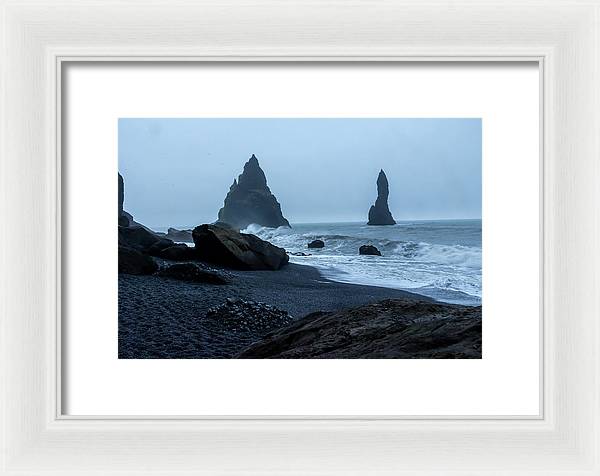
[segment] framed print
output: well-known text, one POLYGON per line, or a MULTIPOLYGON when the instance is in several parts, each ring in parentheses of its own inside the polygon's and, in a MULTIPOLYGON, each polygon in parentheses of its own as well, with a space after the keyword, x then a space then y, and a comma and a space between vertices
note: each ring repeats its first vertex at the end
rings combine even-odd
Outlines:
POLYGON ((599 6, 596 2, 491 3, 337 2, 119 3, 62 2, 2 4, 2 218, 2 441, 1 474, 294 474, 600 474, 598 447, 598 242, 599 6))
POLYGON ((455 415, 538 418, 542 413, 540 271, 539 65, 533 62, 415 64, 392 62, 289 63, 190 64, 65 64, 60 76, 70 89, 63 91, 63 194, 79 198, 64 205, 61 216, 73 226, 63 229, 63 275, 72 277, 72 292, 63 296, 62 344, 64 351, 61 410, 69 416, 101 414, 118 415, 183 414, 206 416, 386 416, 411 417, 455 415), (98 257, 91 286, 86 278, 90 247, 98 257), (116 383, 124 392, 117 399, 95 398, 116 383), (242 399, 237 397, 251 381, 261 389, 242 399), (196 278, 169 275, 177 269, 194 269, 196 278), (451 381, 457 387, 446 400, 437 397, 451 381), (176 91, 161 100, 152 93, 161 87, 176 91), (132 268, 134 256, 150 264, 148 270, 132 268), (363 87, 378 93, 357 94, 352 105, 346 99, 363 87), (111 288, 91 309, 98 289, 111 288), (498 201, 508 181, 513 193, 498 201), (171 382, 161 390, 154 387, 157 379, 171 382), (384 377, 401 373, 404 384, 384 377), (374 247, 376 255, 361 254, 361 248, 374 247), (516 301, 527 317, 511 311, 516 301), (201 382, 187 378, 189 373, 204 375, 201 382), (376 224, 378 208, 387 224, 376 224), (505 352, 504 341, 511 340, 511 354, 505 352), (117 206, 122 226, 111 212, 117 206), (321 393, 306 391, 316 383, 321 393), (97 94, 108 86, 112 95, 97 94), (211 279, 202 283, 200 271, 211 279))

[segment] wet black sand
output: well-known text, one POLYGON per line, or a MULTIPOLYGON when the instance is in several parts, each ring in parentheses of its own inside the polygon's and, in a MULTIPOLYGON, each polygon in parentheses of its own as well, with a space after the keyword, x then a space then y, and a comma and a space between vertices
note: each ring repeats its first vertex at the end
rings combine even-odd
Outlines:
POLYGON ((219 328, 215 323, 204 318, 207 309, 221 304, 228 298, 238 298, 266 303, 287 311, 297 319, 315 311, 332 311, 367 304, 385 299, 410 297, 430 301, 431 299, 403 291, 377 287, 339 283, 324 279, 317 270, 311 267, 294 264, 290 264, 279 271, 229 271, 233 276, 232 284, 218 285, 190 283, 154 276, 139 276, 119 274, 119 358, 225 358, 234 356, 255 341, 243 333, 232 333, 219 328))

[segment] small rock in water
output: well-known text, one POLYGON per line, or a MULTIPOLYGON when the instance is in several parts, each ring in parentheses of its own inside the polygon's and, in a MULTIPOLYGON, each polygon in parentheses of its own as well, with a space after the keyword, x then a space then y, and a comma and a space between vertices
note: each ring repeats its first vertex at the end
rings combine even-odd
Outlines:
POLYGON ((322 240, 316 239, 318 240, 314 240, 309 243, 308 244, 308 248, 322 248, 326 245, 325 244, 322 240))
POLYGON ((375 246, 371 245, 361 245, 359 249, 359 254, 362 255, 372 255, 381 256, 381 253, 375 246))
POLYGON ((312 256, 312 254, 311 253, 297 252, 288 252, 288 254, 295 256, 312 256))

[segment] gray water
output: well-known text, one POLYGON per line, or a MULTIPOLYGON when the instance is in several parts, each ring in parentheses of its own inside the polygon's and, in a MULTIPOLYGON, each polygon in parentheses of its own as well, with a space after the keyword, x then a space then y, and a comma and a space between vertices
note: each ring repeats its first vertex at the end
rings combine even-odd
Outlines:
POLYGON ((311 253, 310 257, 289 255, 291 262, 313 266, 319 269, 326 278, 340 282, 380 286, 411 291, 446 302, 473 305, 481 305, 482 279, 482 253, 481 220, 441 220, 437 221, 404 221, 392 226, 368 226, 364 223, 292 224, 292 228, 270 229, 251 224, 244 232, 252 233, 290 252, 311 253), (360 256, 357 249, 364 244, 372 244, 380 250, 383 256, 360 256), (324 249, 308 249, 306 244, 315 239, 322 239, 325 243, 324 249))

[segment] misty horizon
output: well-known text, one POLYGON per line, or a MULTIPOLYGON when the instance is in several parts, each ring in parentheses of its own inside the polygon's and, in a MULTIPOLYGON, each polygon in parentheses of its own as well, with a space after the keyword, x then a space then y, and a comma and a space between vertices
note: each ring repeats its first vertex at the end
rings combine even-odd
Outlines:
POLYGON ((283 215, 293 224, 346 223, 366 223, 368 211, 377 196, 376 181, 379 170, 383 168, 389 181, 389 207, 397 222, 481 219, 481 119, 135 119, 119 119, 119 170, 125 181, 125 208, 139 222, 153 228, 187 228, 216 221, 218 212, 231 185, 241 172, 246 161, 255 153, 266 176, 269 187, 281 205, 283 215))

